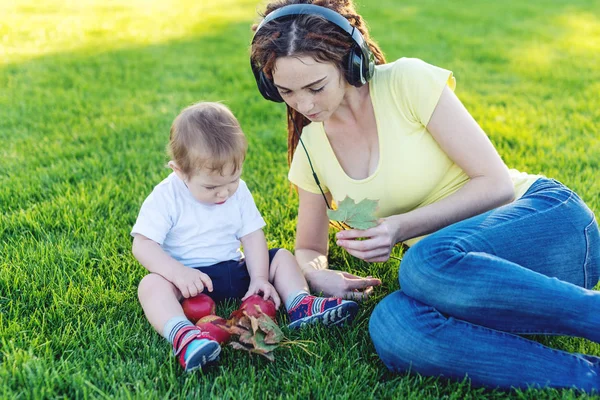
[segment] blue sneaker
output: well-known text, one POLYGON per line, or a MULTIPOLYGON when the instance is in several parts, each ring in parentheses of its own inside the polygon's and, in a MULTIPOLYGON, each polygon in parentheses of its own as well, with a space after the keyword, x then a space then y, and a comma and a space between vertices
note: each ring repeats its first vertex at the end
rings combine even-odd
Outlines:
POLYGON ((326 326, 342 325, 351 322, 354 318, 358 310, 358 305, 355 301, 344 300, 337 298, 327 298, 305 295, 289 308, 288 314, 292 322, 287 327, 294 329, 303 327, 307 325, 320 323, 326 326))

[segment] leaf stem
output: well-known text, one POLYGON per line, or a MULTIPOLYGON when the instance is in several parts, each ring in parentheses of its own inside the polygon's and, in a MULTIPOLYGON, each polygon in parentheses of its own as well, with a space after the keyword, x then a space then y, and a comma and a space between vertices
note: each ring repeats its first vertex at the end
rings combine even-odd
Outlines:
POLYGON ((339 230, 345 230, 344 226, 339 221, 331 220, 330 221, 330 225, 339 230))

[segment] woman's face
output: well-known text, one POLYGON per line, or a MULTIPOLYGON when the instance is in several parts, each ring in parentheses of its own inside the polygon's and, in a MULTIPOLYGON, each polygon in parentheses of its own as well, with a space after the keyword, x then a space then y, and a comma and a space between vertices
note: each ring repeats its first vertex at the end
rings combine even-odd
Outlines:
POLYGON ((346 82, 341 75, 340 71, 331 63, 319 62, 309 56, 288 56, 277 59, 273 71, 273 81, 283 99, 290 107, 304 115, 311 121, 320 122, 327 120, 337 109, 343 100, 346 90, 346 82))

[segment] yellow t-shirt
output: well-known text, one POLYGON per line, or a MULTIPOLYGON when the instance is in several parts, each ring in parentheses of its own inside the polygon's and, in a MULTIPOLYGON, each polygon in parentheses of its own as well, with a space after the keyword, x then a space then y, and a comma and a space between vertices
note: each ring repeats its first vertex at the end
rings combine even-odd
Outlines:
MULTIPOLYGON (((428 205, 453 193, 463 186, 470 178, 454 163, 439 146, 426 128, 445 86, 455 89, 456 82, 452 72, 426 63, 416 58, 402 58, 392 63, 376 66, 370 85, 370 94, 375 113, 379 142, 379 162, 374 174, 364 179, 353 179, 346 175, 339 163, 328 140, 322 123, 311 123, 303 129, 302 137, 323 190, 331 192, 333 198, 338 202, 349 196, 357 202, 365 198, 379 200, 378 217, 400 214, 428 205)), ((321 193, 312 175, 304 149, 299 144, 294 154, 288 177, 292 183, 309 192, 321 193)), ((539 176, 527 174, 511 169, 516 198, 521 197, 539 176)), ((417 242, 420 237, 405 241, 409 246, 417 242)))

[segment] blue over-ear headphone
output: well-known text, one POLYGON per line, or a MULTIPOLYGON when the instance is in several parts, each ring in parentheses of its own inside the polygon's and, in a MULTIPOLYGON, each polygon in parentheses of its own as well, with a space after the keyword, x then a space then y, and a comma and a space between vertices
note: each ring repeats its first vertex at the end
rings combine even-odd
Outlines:
MULTIPOLYGON (((359 87, 367 83, 373 75, 375 63, 374 55, 358 29, 352 26, 347 19, 338 13, 328 8, 310 4, 295 4, 282 7, 267 15, 259 25, 253 38, 252 43, 259 34, 261 27, 273 20, 279 20, 292 19, 300 15, 317 15, 336 25, 349 35, 354 43, 349 51, 348 63, 345 69, 345 74, 347 82, 354 86, 359 87)), ((277 102, 284 102, 272 80, 267 77, 259 66, 254 63, 251 58, 250 63, 260 92, 265 99, 277 102)))

